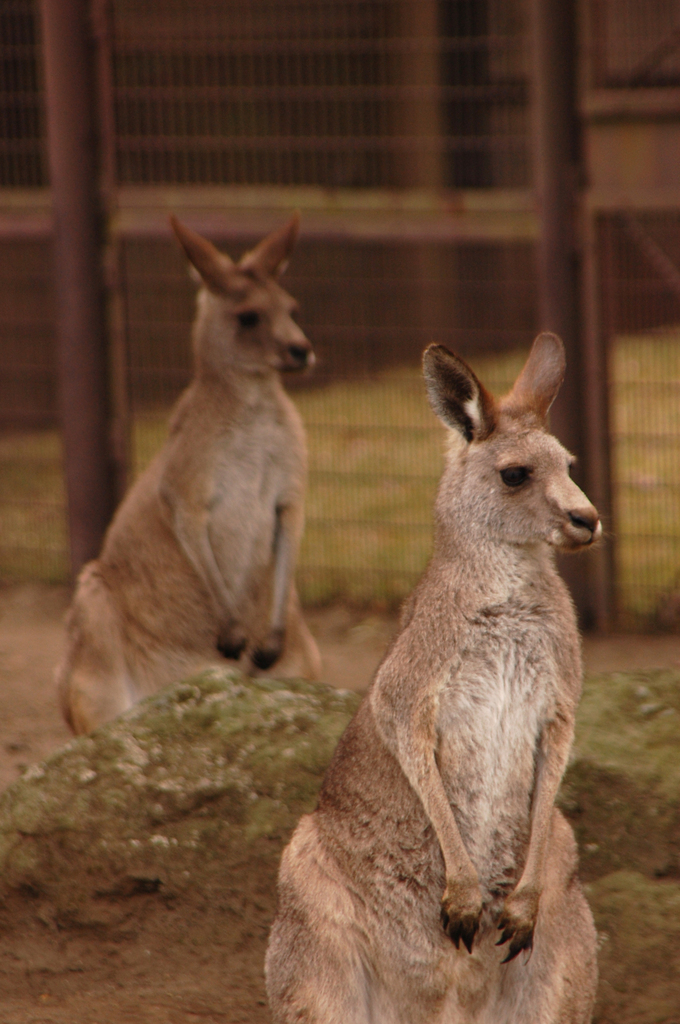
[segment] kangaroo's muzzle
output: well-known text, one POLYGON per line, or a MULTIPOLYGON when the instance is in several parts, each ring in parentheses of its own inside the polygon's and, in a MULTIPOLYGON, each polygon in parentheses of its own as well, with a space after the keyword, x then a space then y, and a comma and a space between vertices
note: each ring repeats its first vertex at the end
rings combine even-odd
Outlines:
POLYGON ((315 356, 310 343, 306 345, 299 343, 288 345, 284 353, 283 362, 283 369, 287 371, 293 371, 308 368, 313 366, 315 362, 315 356))

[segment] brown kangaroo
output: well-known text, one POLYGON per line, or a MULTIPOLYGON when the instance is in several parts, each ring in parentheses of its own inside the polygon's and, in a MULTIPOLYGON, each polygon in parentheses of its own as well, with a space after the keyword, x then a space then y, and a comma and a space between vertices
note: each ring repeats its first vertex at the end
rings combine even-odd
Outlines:
POLYGON ((568 474, 572 457, 546 429, 546 415, 565 374, 563 345, 555 335, 541 334, 510 394, 497 403, 463 361, 441 346, 430 346, 424 354, 424 374, 432 408, 450 431, 446 464, 436 500, 434 555, 404 611, 400 629, 356 715, 341 740, 326 775, 315 812, 301 820, 283 856, 279 879, 279 903, 266 958, 267 987, 275 1024, 584 1024, 591 1019, 596 983, 596 932, 576 875, 577 857, 573 832, 553 803, 571 745, 582 674, 580 648, 572 600, 554 565, 552 548, 572 550, 591 544, 602 533, 597 512, 568 474))
POLYGON ((297 304, 277 283, 298 235, 298 214, 285 226, 269 235, 236 264, 204 238, 171 217, 172 227, 201 281, 193 330, 194 377, 172 412, 168 441, 126 496, 107 531, 100 557, 83 568, 67 620, 67 652, 56 674, 64 715, 76 734, 87 732, 129 708, 135 701, 172 681, 225 657, 239 659, 247 671, 265 670, 276 663, 278 676, 319 677, 320 663, 317 647, 301 616, 293 575, 302 528, 307 446, 300 416, 281 385, 280 372, 301 370, 315 362, 311 345, 292 317, 297 304))

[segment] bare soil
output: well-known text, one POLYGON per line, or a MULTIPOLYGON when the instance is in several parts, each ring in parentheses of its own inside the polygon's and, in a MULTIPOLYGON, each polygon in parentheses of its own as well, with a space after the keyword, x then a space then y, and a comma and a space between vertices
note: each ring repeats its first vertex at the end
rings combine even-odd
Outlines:
MULTIPOLYGON (((259 959, 256 964, 245 946, 241 957, 227 956, 212 914, 210 928, 202 933, 200 920, 186 921, 171 903, 163 903, 151 894, 137 893, 130 904, 130 927, 107 928, 105 920, 86 929, 61 931, 51 920, 37 921, 17 939, 16 931, 0 936, 0 1020, 5 1024, 177 1024, 267 1020, 259 959), (236 973, 242 982, 250 977, 259 1002, 250 1007, 234 1000, 228 979, 236 973)), ((13 782, 30 765, 41 760, 70 739, 55 700, 53 673, 63 648, 63 617, 70 597, 66 588, 28 585, 0 588, 0 790, 13 782)), ((320 646, 327 682, 361 692, 367 685, 397 624, 394 617, 337 607, 310 611, 307 618, 320 646)), ((586 670, 593 672, 680 667, 680 635, 585 638, 586 670)), ((268 915, 264 907, 262 921, 251 922, 256 933, 268 915)), ((5 906, 3 914, 12 916, 12 908, 5 906)), ((225 915, 224 930, 231 925, 225 915)))

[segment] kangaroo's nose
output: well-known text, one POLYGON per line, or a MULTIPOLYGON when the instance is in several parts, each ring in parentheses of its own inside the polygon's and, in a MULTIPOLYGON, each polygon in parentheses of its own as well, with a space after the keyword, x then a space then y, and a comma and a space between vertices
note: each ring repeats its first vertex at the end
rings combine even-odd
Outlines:
POLYGON ((301 367, 306 366, 311 355, 311 346, 309 347, 297 344, 288 346, 288 351, 293 361, 301 367))
POLYGON ((579 510, 575 512, 569 512, 569 518, 572 524, 578 528, 583 528, 588 529, 593 535, 599 524, 599 518, 595 510, 579 510))

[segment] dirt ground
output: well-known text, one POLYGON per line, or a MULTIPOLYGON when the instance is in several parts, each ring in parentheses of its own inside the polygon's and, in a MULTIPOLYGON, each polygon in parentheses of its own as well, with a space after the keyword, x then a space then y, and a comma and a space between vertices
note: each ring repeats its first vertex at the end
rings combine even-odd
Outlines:
MULTIPOLYGON (((261 965, 225 963, 218 950, 197 949, 187 961, 172 957, 173 909, 150 906, 148 920, 142 932, 98 938, 96 934, 50 934, 49 922, 12 943, 0 936, 0 1021, 5 1024, 149 1024, 159 1022, 232 1022, 250 1019, 246 1008, 229 1004, 225 991, 225 969, 259 976, 261 965)), ((30 765, 41 760, 71 738, 54 700, 53 672, 63 646, 63 618, 69 597, 66 588, 26 585, 0 588, 0 790, 13 782, 30 765)), ((338 606, 309 612, 308 620, 319 644, 325 668, 325 679, 331 684, 357 690, 365 689, 395 628, 395 617, 363 613, 338 606)), ((586 669, 592 672, 680 666, 680 635, 587 637, 584 646, 586 669)))

